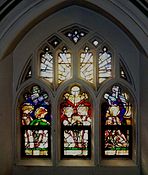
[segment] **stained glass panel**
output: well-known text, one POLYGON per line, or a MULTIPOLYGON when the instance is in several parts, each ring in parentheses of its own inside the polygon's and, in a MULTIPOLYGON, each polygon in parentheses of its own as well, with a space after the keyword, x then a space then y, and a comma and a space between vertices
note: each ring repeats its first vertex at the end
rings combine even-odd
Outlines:
POLYGON ((47 46, 41 54, 40 57, 40 77, 47 79, 51 84, 53 81, 53 75, 54 77, 53 72, 53 55, 51 51, 50 51, 48 47, 47 46))
POLYGON ((112 87, 112 91, 104 94, 104 103, 102 103, 102 111, 101 109, 102 117, 102 134, 105 133, 102 137, 103 156, 108 157, 126 157, 130 158, 131 156, 132 133, 132 106, 130 100, 129 95, 121 89, 117 84, 112 87))
POLYGON ((119 129, 113 130, 107 129, 109 130, 105 130, 105 155, 114 156, 128 156, 129 154, 129 132, 131 131, 127 130, 121 130, 119 129))
POLYGON ((101 83, 107 79, 108 78, 112 76, 112 71, 111 73, 112 69, 112 56, 111 54, 105 46, 102 50, 103 51, 99 53, 98 62, 98 67, 99 75, 98 73, 99 83, 101 83))
POLYGON ((88 157, 90 153, 90 151, 89 146, 90 148, 89 142, 90 144, 89 135, 89 130, 85 129, 65 129, 64 132, 64 156, 67 157, 71 156, 72 155, 74 157, 88 157))
POLYGON ((67 47, 63 47, 61 51, 59 52, 58 57, 58 83, 61 83, 66 80, 70 79, 71 75, 71 54, 68 50, 67 47))
POLYGON ((50 106, 48 98, 48 94, 45 91, 41 90, 39 86, 33 86, 31 90, 31 91, 26 92, 24 95, 24 101, 21 106, 21 115, 22 125, 36 125, 34 126, 41 125, 50 125, 51 120, 50 115, 50 106))
POLYGON ((104 97, 107 101, 106 106, 106 110, 104 118, 105 124, 106 125, 132 125, 132 111, 131 109, 132 107, 129 101, 129 97, 127 93, 121 92, 121 90, 119 86, 113 86, 112 91, 111 93, 106 93, 104 96, 104 97))
POLYGON ((88 81, 88 82, 93 83, 94 79, 93 80, 94 75, 93 60, 93 53, 88 49, 90 48, 86 47, 85 48, 83 52, 81 52, 80 57, 80 73, 81 77, 88 81))
POLYGON ((49 152, 48 154, 48 140, 49 136, 48 134, 48 130, 35 130, 27 129, 29 130, 25 130, 24 135, 25 144, 24 142, 25 150, 25 155, 30 156, 48 156, 49 152))
POLYGON ((38 156, 49 156, 49 149, 50 135, 51 115, 51 109, 49 101, 48 94, 42 89, 39 86, 35 85, 33 87, 27 90, 24 94, 24 96, 22 104, 20 108, 21 120, 22 140, 22 156, 33 156, 31 157, 38 156))
POLYGON ((73 86, 71 89, 71 93, 65 93, 64 96, 64 101, 65 102, 61 103, 61 121, 64 126, 71 126, 75 125, 86 126, 90 126, 91 124, 91 105, 88 100, 88 96, 86 92, 82 93, 80 92, 80 88, 77 86, 73 86))
POLYGON ((89 153, 90 147, 90 139, 88 135, 89 134, 90 136, 91 122, 91 105, 88 99, 88 97, 87 93, 83 92, 81 94, 80 88, 77 86, 73 86, 71 89, 70 93, 65 93, 63 97, 64 97, 64 99, 60 106, 61 120, 61 125, 62 131, 63 137, 62 135, 63 141, 63 147, 62 154, 63 152, 63 157, 90 157, 90 151, 89 153))

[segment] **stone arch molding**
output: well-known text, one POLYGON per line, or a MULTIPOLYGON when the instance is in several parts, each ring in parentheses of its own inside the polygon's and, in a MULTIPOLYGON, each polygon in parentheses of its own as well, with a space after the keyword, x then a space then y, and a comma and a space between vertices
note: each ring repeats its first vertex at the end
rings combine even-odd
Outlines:
POLYGON ((3 19, 1 23, 0 34, 0 47, 1 52, 0 55, 0 59, 2 59, 6 56, 12 52, 19 42, 26 34, 29 31, 45 18, 52 15, 60 9, 63 9, 74 5, 92 10, 96 13, 101 14, 109 19, 122 29, 126 34, 131 37, 137 47, 138 46, 147 56, 148 52, 147 39, 148 34, 147 23, 147 19, 134 5, 129 2, 122 2, 118 0, 105 1, 103 0, 99 1, 95 0, 93 1, 89 0, 79 1, 58 0, 44 1, 39 0, 35 1, 32 0, 28 2, 23 1, 18 5, 3 19))
MULTIPOLYGON (((113 18, 113 12, 111 13, 113 5, 112 1, 106 1, 107 6, 101 1, 93 1, 92 5, 89 1, 83 1, 82 5, 81 3, 70 1, 73 3, 69 5, 68 1, 60 1, 62 2, 52 1, 38 1, 38 4, 32 4, 32 9, 30 6, 30 9, 21 15, 16 19, 15 23, 10 26, 9 30, 5 30, 8 35, 7 38, 7 44, 10 43, 10 52, 14 51, 13 52, 13 70, 14 68, 13 76, 14 90, 17 84, 19 75, 21 75, 24 66, 29 58, 31 57, 33 61, 33 67, 37 69, 36 65, 37 61, 38 50, 42 45, 48 41, 48 37, 52 36, 55 32, 59 36, 61 35, 61 31, 65 29, 65 27, 75 24, 82 25, 86 27, 90 32, 90 37, 93 32, 97 34, 101 37, 103 41, 109 44, 114 50, 114 57, 117 58, 119 57, 118 53, 120 53, 125 60, 125 62, 129 62, 129 70, 131 70, 132 75, 137 75, 136 68, 138 67, 139 51, 135 46, 130 38, 125 33, 126 28, 122 26, 122 28, 118 27, 121 23, 115 19, 115 23, 112 22, 113 18), (134 69, 132 65, 133 62, 135 62, 137 67, 134 69), (94 5, 98 5, 95 9, 94 5), (106 8, 105 12, 103 9, 106 8), (15 32, 15 36, 13 35, 15 32), (83 3, 86 2, 86 4, 83 3)), ((7 49, 2 54, 9 53, 9 47, 3 49, 7 49)), ((121 12, 116 6, 118 12, 117 13, 121 12)), ((138 87, 138 83, 135 84, 136 88, 138 87)), ((59 160, 53 160, 57 163, 59 160)), ((136 38, 132 37, 133 41, 136 38)), ((87 89, 91 92, 91 89, 87 89)))

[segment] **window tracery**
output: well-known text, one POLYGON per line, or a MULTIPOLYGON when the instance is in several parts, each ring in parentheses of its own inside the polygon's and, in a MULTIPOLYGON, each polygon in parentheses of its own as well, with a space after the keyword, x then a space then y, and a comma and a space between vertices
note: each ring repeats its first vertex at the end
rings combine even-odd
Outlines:
MULTIPOLYGON (((93 39, 86 38, 86 43, 82 46, 76 44, 82 43, 78 41, 85 39, 89 31, 78 27, 70 28, 61 33, 67 37, 66 43, 62 37, 64 36, 52 35, 46 42, 46 46, 39 50, 39 75, 37 70, 33 70, 35 74, 32 74, 32 62, 29 64, 23 76, 24 82, 29 78, 33 80, 38 78, 47 80, 47 87, 49 83, 58 88, 62 86, 65 87, 64 82, 71 80, 75 85, 70 84, 71 89, 66 91, 60 104, 55 104, 60 106, 60 114, 56 113, 53 115, 59 115, 61 128, 60 132, 61 146, 60 154, 62 159, 68 158, 73 159, 77 158, 82 159, 91 159, 92 145, 92 131, 93 127, 92 122, 92 113, 96 111, 96 107, 92 108, 92 102, 90 101, 91 95, 81 89, 77 84, 77 80, 83 79, 87 85, 85 86, 95 86, 94 93, 102 86, 103 82, 107 82, 107 80, 112 78, 112 72, 115 68, 111 62, 116 61, 113 56, 112 51, 106 44, 102 45, 102 40, 98 37, 90 37, 93 39), (68 47, 68 40, 72 41, 74 44, 73 48, 68 47)), ((132 156, 131 152, 132 148, 132 104, 131 104, 127 93, 123 91, 119 85, 115 85, 111 91, 104 94, 104 102, 101 107, 101 122, 102 126, 101 131, 103 134, 101 135, 102 149, 102 158, 115 158, 122 157, 131 158, 132 156)), ((23 101, 20 106, 21 116, 21 134, 22 138, 21 142, 22 152, 22 157, 30 157, 32 158, 37 157, 41 158, 46 157, 50 157, 51 152, 50 148, 51 142, 50 138, 51 136, 51 106, 48 95, 40 86, 33 85, 31 90, 26 91, 23 101)), ((122 78, 129 82, 130 77, 127 70, 120 62, 119 64, 120 74, 120 78, 122 78)), ((56 88, 53 90, 55 97, 58 92, 56 88)))
POLYGON ((77 42, 79 41, 88 34, 88 31, 86 29, 78 27, 79 26, 74 26, 76 27, 72 26, 74 27, 69 28, 64 31, 63 30, 64 35, 68 38, 75 44, 79 43, 77 42))
POLYGON ((55 48, 63 41, 57 36, 55 35, 51 37, 50 38, 48 41, 49 44, 54 48, 55 48))

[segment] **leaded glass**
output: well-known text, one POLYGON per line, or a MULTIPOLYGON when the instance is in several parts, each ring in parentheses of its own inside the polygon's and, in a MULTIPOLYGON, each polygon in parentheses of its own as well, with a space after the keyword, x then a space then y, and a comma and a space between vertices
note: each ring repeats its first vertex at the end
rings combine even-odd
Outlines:
POLYGON ((63 47, 62 49, 58 54, 58 83, 61 83, 66 80, 70 79, 71 75, 71 54, 68 50, 67 47, 63 47))
POLYGON ((131 125, 132 123, 132 114, 131 105, 129 101, 129 95, 128 97, 127 93, 121 92, 121 90, 119 86, 113 86, 112 91, 111 93, 106 93, 104 96, 104 97, 107 101, 106 107, 107 107, 105 116, 104 117, 105 125, 131 125))
POLYGON ((48 156, 48 136, 49 138, 48 133, 49 135, 48 130, 35 130, 27 129, 29 130, 25 130, 24 136, 25 144, 24 142, 25 146, 25 155, 30 156, 48 156))
POLYGON ((71 93, 65 93, 64 96, 64 101, 65 102, 61 103, 61 121, 64 126, 70 126, 77 125, 90 126, 91 124, 91 105, 88 101, 88 97, 87 93, 82 93, 80 92, 80 88, 77 86, 73 86, 71 89, 71 93))
POLYGON ((129 130, 113 129, 107 129, 109 130, 105 130, 105 155, 120 156, 120 155, 123 156, 128 156, 129 154, 129 132, 130 132, 129 130))
POLYGON ((102 137, 103 148, 104 150, 103 152, 104 156, 115 156, 113 157, 125 156, 130 157, 131 155, 131 143, 132 137, 131 139, 132 127, 132 106, 130 100, 129 95, 121 89, 119 85, 115 85, 112 87, 112 91, 104 94, 104 103, 102 103, 102 111, 101 109, 102 117, 102 130, 104 134, 102 137))
POLYGON ((129 74, 127 70, 127 65, 126 67, 120 59, 120 77, 125 80, 129 82, 129 83, 133 82, 131 80, 131 76, 130 78, 129 74))
POLYGON ((90 133, 91 127, 91 105, 88 99, 88 97, 87 93, 83 92, 81 94, 80 88, 77 86, 73 86, 70 93, 65 93, 63 97, 63 101, 60 106, 61 121, 62 135, 63 140, 62 144, 63 144, 62 156, 65 157, 90 157, 90 138, 87 133, 90 133))
POLYGON ((98 73, 99 83, 101 83, 107 79, 108 78, 112 76, 112 71, 111 73, 112 69, 112 54, 110 53, 106 47, 103 47, 102 51, 99 53, 98 62, 98 73))
POLYGON ((82 28, 77 27, 74 27, 70 28, 66 30, 63 32, 66 37, 67 37, 75 44, 85 36, 87 36, 85 35, 89 32, 87 30, 82 28))
POLYGON ((33 86, 30 92, 26 92, 24 95, 24 101, 21 106, 21 115, 22 125, 50 125, 50 106, 48 98, 48 94, 44 91, 41 90, 39 86, 33 86))
POLYGON ((92 41, 92 43, 96 48, 99 44, 99 43, 96 39, 92 41))
POLYGON ((86 157, 90 154, 89 143, 89 130, 85 129, 86 130, 82 129, 83 130, 79 129, 76 130, 75 128, 74 130, 70 129, 68 130, 64 130, 64 155, 67 156, 67 157, 72 155, 78 157, 82 157, 80 156, 85 157, 86 155, 86 157))
POLYGON ((94 63, 93 58, 94 60, 93 55, 94 54, 90 51, 89 47, 85 47, 84 51, 81 52, 80 57, 80 74, 82 78, 91 83, 93 83, 94 79, 93 80, 94 74, 94 69, 93 65, 94 67, 93 63, 94 65, 93 61, 94 63))
POLYGON ((93 37, 90 41, 91 44, 96 48, 103 42, 102 39, 97 36, 93 37))
POLYGON ((126 74, 125 73, 122 67, 120 69, 120 75, 123 79, 127 80, 126 74))
POLYGON ((31 89, 26 91, 24 94, 24 98, 20 108, 21 119, 22 139, 22 155, 25 156, 33 156, 31 157, 38 156, 49 156, 49 146, 48 144, 50 140, 50 136, 49 131, 50 133, 51 117, 51 109, 49 101, 48 94, 42 89, 38 86, 34 84, 31 89))
POLYGON ((61 42, 61 38, 60 40, 58 36, 57 38, 56 34, 55 36, 52 36, 48 41, 50 44, 50 46, 51 44, 53 48, 56 48, 61 42))
POLYGON ((50 51, 48 47, 46 47, 42 53, 40 55, 40 77, 45 78, 43 79, 47 79, 51 84, 53 81, 53 75, 54 77, 53 70, 53 55, 51 51, 50 51))

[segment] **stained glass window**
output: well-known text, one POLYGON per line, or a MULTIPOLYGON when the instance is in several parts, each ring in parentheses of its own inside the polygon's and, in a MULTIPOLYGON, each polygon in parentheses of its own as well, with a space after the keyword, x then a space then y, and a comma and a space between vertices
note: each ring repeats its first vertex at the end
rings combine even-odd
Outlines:
MULTIPOLYGON (((31 80, 36 82, 43 79, 48 81, 41 81, 41 83, 49 83, 49 91, 54 95, 51 102, 48 95, 44 89, 37 85, 30 86, 24 90, 19 101, 19 105, 21 132, 21 153, 23 158, 49 158, 51 154, 51 104, 55 104, 55 110, 53 110, 55 116, 59 116, 60 127, 56 131, 60 131, 57 138, 52 140, 53 146, 56 146, 57 140, 60 140, 60 147, 61 151, 57 150, 58 152, 57 157, 61 156, 61 159, 93 159, 91 153, 95 154, 94 150, 97 150, 96 145, 99 145, 99 139, 101 142, 101 153, 103 158, 132 158, 132 139, 133 107, 128 93, 122 89, 119 85, 115 85, 105 93, 102 99, 101 110, 101 136, 94 146, 94 149, 91 149, 91 143, 93 143, 91 127, 92 129, 92 110, 95 117, 96 117, 98 109, 96 106, 92 107, 91 95, 84 91, 85 87, 81 88, 74 83, 80 83, 80 85, 92 86, 91 90, 92 94, 98 94, 101 84, 108 79, 112 79, 112 71, 120 73, 114 80, 120 79, 129 81, 130 79, 126 66, 119 60, 116 62, 120 65, 114 67, 113 66, 113 61, 116 63, 113 59, 113 55, 108 46, 102 43, 105 43, 104 39, 95 33, 95 35, 91 37, 88 30, 77 26, 74 26, 54 34, 49 37, 39 51, 39 61, 34 61, 30 60, 25 69, 23 75, 20 79, 20 82, 32 78, 31 80), (71 83, 66 91, 62 91, 69 82, 71 83), (61 102, 57 97, 61 93, 62 95, 61 102), (38 70, 36 65, 30 65, 33 63, 38 63, 38 70), (83 42, 85 38, 87 41, 83 42)), ((56 124, 59 121, 54 121, 54 128, 57 128, 56 124)), ((53 151, 53 160, 56 155, 53 151)), ((94 137, 99 134, 94 133, 94 137)))
POLYGON ((90 153, 91 145, 90 141, 91 135, 91 112, 92 114, 91 104, 89 101, 88 93, 82 92, 79 86, 73 86, 70 91, 70 93, 66 92, 63 97, 63 101, 60 106, 60 110, 61 128, 62 150, 61 148, 62 158, 70 157, 73 158, 90 158, 90 153))
POLYGON ((102 117, 102 129, 103 133, 102 138, 102 143, 103 152, 102 152, 104 157, 131 157, 132 127, 132 105, 130 101, 129 95, 121 89, 119 85, 115 85, 112 87, 112 91, 104 94, 104 101, 102 104, 101 115, 102 113, 101 119, 102 117))
POLYGON ((81 52, 80 57, 80 73, 81 77, 90 82, 91 83, 93 83, 94 79, 93 80, 94 76, 94 67, 93 58, 93 54, 90 50, 89 47, 85 47, 83 51, 81 52))
POLYGON ((69 50, 68 51, 67 47, 64 46, 60 52, 58 54, 58 83, 61 83, 66 80, 70 79, 71 75, 71 54, 69 50))
POLYGON ((53 75, 54 77, 53 72, 53 55, 49 48, 47 47, 46 46, 43 52, 42 50, 42 53, 40 55, 40 77, 47 79, 51 84, 53 81, 53 75))
POLYGON ((22 156, 25 157, 49 157, 50 155, 50 135, 51 115, 51 108, 50 106, 48 94, 42 89, 39 86, 35 85, 34 86, 26 91, 25 91, 20 108, 21 129, 22 131, 22 156))
POLYGON ((107 47, 103 47, 102 51, 99 53, 98 60, 98 71, 99 71, 98 73, 99 83, 101 83, 107 79, 108 78, 112 76, 111 69, 112 71, 112 54, 108 51, 107 47))

